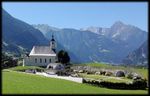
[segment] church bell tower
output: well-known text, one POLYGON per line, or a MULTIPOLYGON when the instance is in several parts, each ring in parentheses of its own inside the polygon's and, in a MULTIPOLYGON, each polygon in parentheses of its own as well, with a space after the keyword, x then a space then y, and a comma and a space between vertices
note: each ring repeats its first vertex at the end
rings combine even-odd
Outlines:
POLYGON ((52 33, 52 38, 50 42, 51 49, 56 53, 56 43, 54 39, 54 35, 52 33))

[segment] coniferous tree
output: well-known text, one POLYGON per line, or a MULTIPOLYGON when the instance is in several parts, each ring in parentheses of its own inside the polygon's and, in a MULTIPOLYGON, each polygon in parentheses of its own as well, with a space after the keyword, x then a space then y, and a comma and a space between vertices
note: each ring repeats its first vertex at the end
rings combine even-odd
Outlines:
POLYGON ((64 63, 68 64, 70 62, 70 58, 67 52, 63 50, 60 50, 57 55, 58 57, 58 62, 61 62, 62 64, 66 64, 64 63))

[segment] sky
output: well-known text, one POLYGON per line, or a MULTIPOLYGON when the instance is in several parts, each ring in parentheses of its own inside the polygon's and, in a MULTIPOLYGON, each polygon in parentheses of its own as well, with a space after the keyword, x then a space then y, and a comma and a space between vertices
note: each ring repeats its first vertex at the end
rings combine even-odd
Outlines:
POLYGON ((27 23, 32 24, 47 24, 54 27, 61 28, 73 28, 77 29, 84 28, 91 26, 100 27, 104 27, 108 28, 112 26, 116 21, 122 21, 123 23, 133 25, 145 31, 149 30, 148 29, 148 3, 146 2, 2 2, 2 8, 4 9, 10 14, 16 18, 17 18, 27 23))

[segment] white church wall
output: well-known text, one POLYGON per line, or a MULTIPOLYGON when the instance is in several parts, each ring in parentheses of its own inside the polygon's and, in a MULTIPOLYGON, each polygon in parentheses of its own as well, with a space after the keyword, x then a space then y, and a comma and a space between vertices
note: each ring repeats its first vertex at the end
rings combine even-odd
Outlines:
POLYGON ((27 66, 46 66, 50 63, 55 63, 56 61, 56 56, 32 56, 28 57, 25 57, 24 60, 24 65, 27 66), (46 58, 46 62, 45 60, 46 58), (41 60, 40 61, 40 59, 41 59, 41 60))

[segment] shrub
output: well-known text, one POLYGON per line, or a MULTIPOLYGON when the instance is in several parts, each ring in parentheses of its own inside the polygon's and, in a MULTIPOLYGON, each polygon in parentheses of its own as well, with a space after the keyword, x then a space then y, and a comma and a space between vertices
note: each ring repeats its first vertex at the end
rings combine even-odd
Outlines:
POLYGON ((83 83, 87 83, 95 86, 103 87, 117 89, 130 89, 128 90, 137 89, 145 89, 147 87, 147 83, 146 80, 140 80, 132 81, 134 82, 127 84, 129 83, 119 82, 121 83, 117 82, 116 83, 114 82, 104 81, 89 79, 83 79, 83 83))
POLYGON ((126 77, 129 79, 133 79, 133 74, 132 73, 128 73, 126 77))
POLYGON ((101 70, 100 73, 100 75, 105 75, 106 71, 105 70, 101 70))
POLYGON ((137 80, 133 80, 133 84, 135 88, 145 89, 147 86, 147 80, 145 79, 135 79, 137 80))
POLYGON ((94 72, 88 71, 85 73, 90 74, 94 74, 94 72))
POLYGON ((114 74, 112 72, 108 71, 106 71, 105 76, 112 76, 114 74))
POLYGON ((17 66, 18 60, 16 59, 11 58, 13 57, 8 56, 4 53, 2 53, 1 67, 3 69, 17 66))

